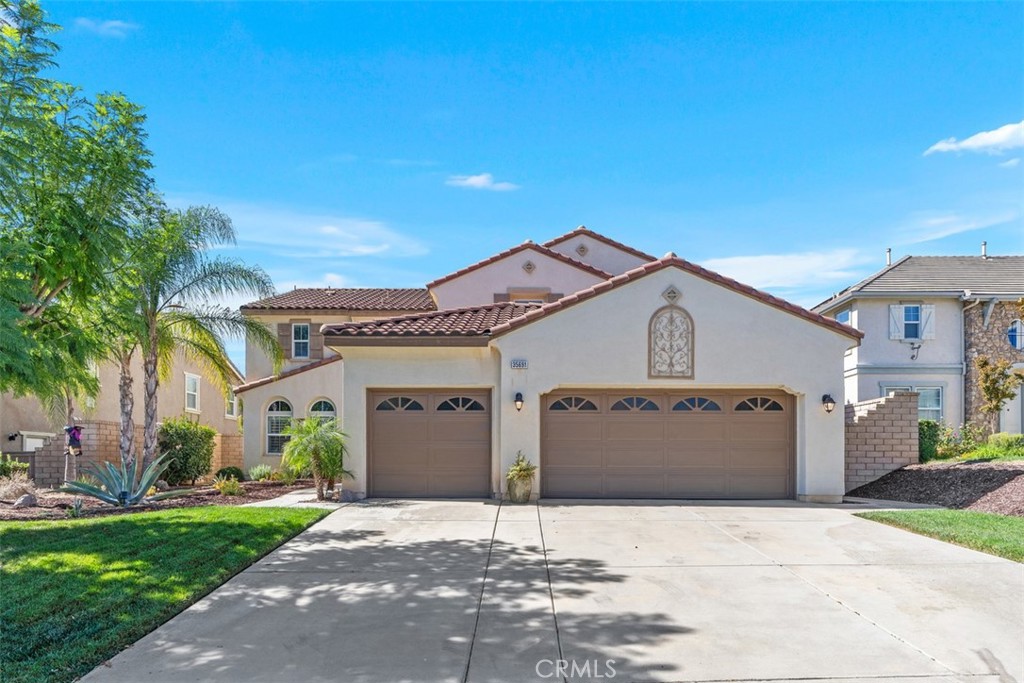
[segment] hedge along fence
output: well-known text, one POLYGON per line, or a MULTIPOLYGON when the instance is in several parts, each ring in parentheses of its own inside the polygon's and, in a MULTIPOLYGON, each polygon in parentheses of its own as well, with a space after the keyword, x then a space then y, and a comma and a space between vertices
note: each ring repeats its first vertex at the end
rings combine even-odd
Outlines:
POLYGON ((211 473, 214 449, 214 442, 217 432, 210 427, 192 421, 184 417, 167 419, 161 426, 158 435, 158 452, 162 454, 168 453, 172 459, 162 478, 172 485, 176 485, 186 482, 194 483, 198 479, 211 473))

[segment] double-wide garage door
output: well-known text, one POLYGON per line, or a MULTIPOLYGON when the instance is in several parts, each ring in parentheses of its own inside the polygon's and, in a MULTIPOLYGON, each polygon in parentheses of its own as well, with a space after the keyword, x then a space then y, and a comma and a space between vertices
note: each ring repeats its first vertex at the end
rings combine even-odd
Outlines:
POLYGON ((383 497, 486 497, 490 495, 491 451, 491 409, 490 392, 455 389, 432 389, 428 390, 391 390, 370 392, 368 397, 369 445, 369 495, 383 497))
POLYGON ((793 398, 786 393, 757 390, 691 392, 625 391, 609 392, 584 389, 548 394, 542 402, 541 496, 548 497, 671 498, 788 498, 793 496, 794 428, 793 398))

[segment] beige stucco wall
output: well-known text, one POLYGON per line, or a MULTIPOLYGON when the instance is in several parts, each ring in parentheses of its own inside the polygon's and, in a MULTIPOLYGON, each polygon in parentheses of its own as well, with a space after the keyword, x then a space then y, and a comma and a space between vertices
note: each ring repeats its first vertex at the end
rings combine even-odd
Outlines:
POLYGON ((551 249, 575 259, 594 266, 612 274, 617 275, 642 265, 646 260, 590 237, 586 235, 579 235, 551 247, 551 249), (576 251, 582 243, 587 249, 586 255, 581 255, 576 251))
MULTIPOLYGON (((158 394, 158 420, 185 414, 185 372, 200 375, 200 413, 195 413, 201 422, 210 426, 222 434, 239 434, 239 420, 226 416, 226 400, 219 388, 205 376, 204 371, 194 362, 179 356, 169 376, 161 382, 158 394)), ((17 398, 10 394, 2 394, 0 401, 0 450, 21 450, 21 440, 7 441, 7 434, 20 431, 60 433, 65 421, 53 424, 34 397, 28 396, 17 398)), ((115 363, 101 363, 97 369, 101 390, 95 400, 79 402, 74 412, 80 419, 114 422, 120 422, 119 371, 115 363)), ((132 364, 135 392, 133 419, 140 426, 144 420, 143 373, 141 359, 136 355, 132 364)))
POLYGON ((575 267, 556 258, 531 250, 524 250, 465 274, 455 279, 436 285, 430 289, 439 309, 466 307, 494 303, 494 294, 505 294, 510 289, 548 288, 553 293, 570 294, 589 287, 603 280, 603 278, 575 267), (536 267, 532 272, 527 272, 522 266, 529 261, 536 267))
POLYGON ((492 342, 501 351, 502 384, 499 392, 502 428, 501 459, 504 470, 520 450, 536 461, 540 448, 540 396, 558 387, 655 387, 659 388, 738 387, 782 388, 796 396, 797 464, 796 494, 803 497, 834 499, 844 493, 843 417, 840 410, 827 415, 821 407, 820 397, 827 392, 843 404, 842 356, 855 340, 671 267, 507 334, 492 342), (694 380, 649 379, 647 371, 647 329, 651 315, 667 303, 660 295, 672 284, 682 292, 681 304, 693 318, 695 331, 694 380), (517 413, 510 397, 521 390, 528 403, 517 413), (512 358, 528 359, 528 370, 509 370, 512 358))
POLYGON ((240 394, 243 404, 243 415, 245 426, 243 444, 245 469, 262 462, 277 467, 281 457, 266 455, 266 428, 265 411, 274 400, 283 399, 291 404, 294 418, 304 418, 315 400, 323 398, 333 402, 340 417, 343 417, 343 398, 344 362, 334 362, 318 368, 287 377, 249 390, 240 394))

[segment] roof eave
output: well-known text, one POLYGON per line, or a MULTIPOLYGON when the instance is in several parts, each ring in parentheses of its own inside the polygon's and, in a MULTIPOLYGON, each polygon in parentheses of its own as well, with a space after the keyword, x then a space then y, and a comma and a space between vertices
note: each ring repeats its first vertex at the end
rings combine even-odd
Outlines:
POLYGON ((364 336, 340 335, 336 336, 324 334, 324 344, 332 348, 375 347, 486 347, 489 342, 489 337, 480 335, 418 335, 364 336))

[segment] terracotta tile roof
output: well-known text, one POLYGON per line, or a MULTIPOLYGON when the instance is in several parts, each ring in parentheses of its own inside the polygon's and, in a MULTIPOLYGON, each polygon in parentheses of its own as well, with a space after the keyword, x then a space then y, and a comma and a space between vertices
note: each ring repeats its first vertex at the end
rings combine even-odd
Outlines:
POLYGON ((606 280, 613 275, 600 269, 567 256, 542 245, 528 241, 519 245, 428 283, 426 287, 430 288, 444 283, 523 251, 530 250, 555 259, 606 280))
POLYGON ((236 395, 254 388, 321 367, 342 360, 342 356, 335 355, 330 357, 304 365, 300 367, 283 372, 276 375, 270 376, 237 386, 233 389, 236 395))
POLYGON ((371 321, 330 324, 325 325, 320 329, 328 342, 342 338, 393 337, 478 337, 487 335, 491 329, 540 307, 539 303, 504 302, 498 303, 409 315, 371 321))
POLYGON ((426 288, 299 288, 241 306, 241 311, 280 310, 349 310, 372 311, 418 311, 435 310, 435 305, 426 288))
POLYGON ((969 291, 973 295, 1002 295, 1019 296, 1024 295, 1024 255, 1001 256, 906 256, 827 300, 815 306, 813 310, 827 310, 837 303, 859 293, 882 295, 893 293, 963 293, 969 291))
POLYGON ((668 267, 677 267, 702 278, 814 323, 831 329, 856 339, 864 338, 863 332, 764 292, 743 284, 680 258, 670 252, 664 257, 646 264, 553 302, 541 305, 523 315, 510 320, 489 330, 491 336, 497 336, 547 315, 598 295, 627 283, 668 267))
POLYGON ((549 248, 578 236, 584 235, 642 259, 649 261, 654 261, 658 259, 654 256, 643 252, 588 229, 582 225, 570 232, 543 243, 543 246, 549 248))

